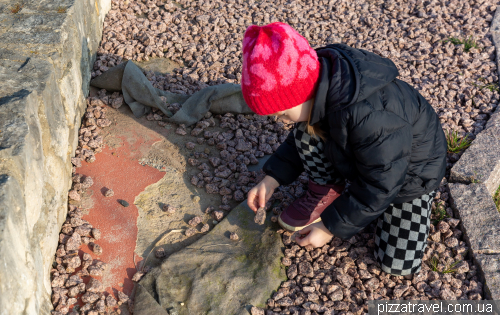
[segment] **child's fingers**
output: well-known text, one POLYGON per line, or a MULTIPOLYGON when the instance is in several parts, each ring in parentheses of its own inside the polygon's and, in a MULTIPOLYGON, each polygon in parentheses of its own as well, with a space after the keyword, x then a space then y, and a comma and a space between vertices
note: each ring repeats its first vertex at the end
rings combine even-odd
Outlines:
POLYGON ((303 235, 303 234, 307 234, 311 231, 313 227, 310 225, 306 227, 299 231, 299 233, 303 235))
POLYGON ((251 210, 256 211, 257 211, 258 206, 256 204, 256 195, 253 193, 249 193, 247 199, 247 203, 251 210))
MULTIPOLYGON (((308 234, 303 237, 300 237, 300 236, 296 238, 296 243, 301 246, 303 247, 308 245, 311 244, 311 239, 310 241, 311 235, 312 234, 308 234)), ((301 232, 303 231, 298 231, 301 232)), ((303 235, 305 234, 300 234, 303 235)))
POLYGON ((259 207, 265 207, 266 201, 266 196, 265 189, 264 189, 260 191, 259 192, 259 207))

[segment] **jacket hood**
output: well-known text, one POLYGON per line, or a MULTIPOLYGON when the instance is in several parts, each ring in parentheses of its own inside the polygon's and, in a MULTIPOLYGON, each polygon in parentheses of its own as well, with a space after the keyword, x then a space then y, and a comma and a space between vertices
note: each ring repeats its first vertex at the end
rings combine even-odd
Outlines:
POLYGON ((320 77, 315 99, 313 111, 310 123, 313 124, 321 119, 326 113, 326 111, 342 109, 352 104, 362 101, 394 80, 399 74, 396 66, 390 59, 384 58, 365 50, 352 48, 344 44, 332 44, 316 50, 321 67, 320 77))

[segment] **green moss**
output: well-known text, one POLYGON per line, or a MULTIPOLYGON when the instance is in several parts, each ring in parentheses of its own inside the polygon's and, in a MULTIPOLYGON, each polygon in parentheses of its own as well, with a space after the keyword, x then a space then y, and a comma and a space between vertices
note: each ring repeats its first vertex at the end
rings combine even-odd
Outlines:
POLYGON ((236 260, 242 263, 246 262, 247 260, 247 256, 243 254, 244 255, 240 255, 234 258, 236 259, 236 260))
POLYGON ((252 211, 248 211, 245 209, 241 209, 243 210, 238 211, 238 217, 240 221, 240 223, 243 228, 247 228, 248 226, 248 222, 253 219, 252 216, 252 211))
POLYGON ((279 262, 274 265, 272 270, 275 276, 279 279, 285 280, 286 278, 286 276, 285 269, 281 267, 281 263, 279 262))

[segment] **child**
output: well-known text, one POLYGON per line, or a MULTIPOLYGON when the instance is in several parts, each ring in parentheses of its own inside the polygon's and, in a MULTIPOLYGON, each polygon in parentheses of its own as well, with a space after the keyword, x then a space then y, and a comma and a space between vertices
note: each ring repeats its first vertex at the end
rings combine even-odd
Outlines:
POLYGON ((296 239, 299 245, 323 246, 334 236, 347 240, 378 218, 375 240, 376 247, 375 254, 385 272, 396 275, 409 275, 420 270, 430 226, 430 209, 434 194, 445 174, 447 144, 438 117, 428 102, 407 83, 397 79, 398 70, 392 61, 361 49, 355 49, 343 44, 335 44, 313 50, 305 39, 287 24, 277 22, 261 27, 253 25, 245 31, 243 43, 242 91, 246 102, 254 112, 260 115, 276 115, 282 120, 297 123, 296 128, 266 163, 263 169, 267 176, 248 193, 248 204, 253 211, 263 206, 278 186, 290 184, 305 170, 310 177, 308 191, 280 214, 279 224, 290 231, 300 230, 301 238, 296 239), (350 184, 344 189, 346 181, 350 184))

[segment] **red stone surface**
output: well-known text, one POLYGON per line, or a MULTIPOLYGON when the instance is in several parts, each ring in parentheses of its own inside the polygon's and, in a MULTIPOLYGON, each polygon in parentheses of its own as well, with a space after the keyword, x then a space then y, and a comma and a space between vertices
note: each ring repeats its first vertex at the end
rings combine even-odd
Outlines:
POLYGON ((93 163, 82 162, 82 167, 77 169, 77 173, 92 177, 95 184, 86 191, 92 200, 93 206, 83 218, 102 231, 102 238, 95 242, 103 247, 103 254, 99 256, 94 255, 88 245, 81 246, 83 251, 91 254, 93 258, 105 262, 108 266, 102 279, 106 291, 116 296, 114 290, 119 290, 130 296, 133 289, 132 277, 135 273, 134 256, 137 264, 141 259, 134 251, 136 246, 138 209, 134 204, 134 199, 148 186, 160 180, 164 174, 156 169, 148 166, 143 166, 138 162, 148 150, 154 142, 161 140, 161 136, 152 130, 147 129, 147 135, 143 134, 145 128, 134 129, 134 124, 121 124, 117 126, 112 126, 111 135, 122 140, 122 145, 113 149, 106 146, 101 153, 96 154, 97 160, 93 163), (114 196, 106 198, 101 190, 105 187, 113 189, 114 196), (129 203, 129 207, 124 207, 118 203, 119 199, 125 200, 129 203))

